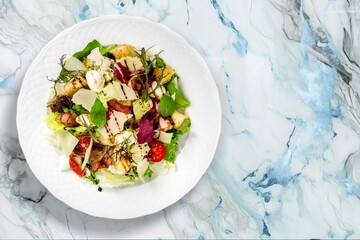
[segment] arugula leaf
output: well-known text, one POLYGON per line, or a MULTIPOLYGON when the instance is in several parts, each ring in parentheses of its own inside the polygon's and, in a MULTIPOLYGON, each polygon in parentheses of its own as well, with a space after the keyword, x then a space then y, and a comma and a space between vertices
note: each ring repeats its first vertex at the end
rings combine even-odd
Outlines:
POLYGON ((106 123, 106 109, 99 99, 97 97, 91 109, 90 114, 90 119, 93 124, 100 128, 101 127, 106 123))
POLYGON ((166 85, 166 90, 169 91, 170 95, 176 94, 175 95, 175 97, 176 109, 182 111, 191 104, 190 103, 186 98, 180 89, 176 87, 175 80, 176 76, 177 77, 174 73, 174 76, 171 81, 167 84, 166 85))
POLYGON ((159 110, 162 116, 167 117, 171 115, 174 112, 176 104, 174 100, 169 96, 168 95, 164 95, 161 99, 159 103, 159 110))
POLYGON ((85 57, 90 54, 90 52, 94 49, 98 47, 101 54, 104 55, 106 54, 113 49, 117 47, 116 43, 106 48, 103 47, 98 41, 94 39, 94 40, 88 43, 83 50, 77 52, 72 55, 82 61, 84 57, 85 57))
POLYGON ((156 54, 155 61, 155 66, 158 68, 164 68, 165 66, 164 60, 157 55, 156 54))

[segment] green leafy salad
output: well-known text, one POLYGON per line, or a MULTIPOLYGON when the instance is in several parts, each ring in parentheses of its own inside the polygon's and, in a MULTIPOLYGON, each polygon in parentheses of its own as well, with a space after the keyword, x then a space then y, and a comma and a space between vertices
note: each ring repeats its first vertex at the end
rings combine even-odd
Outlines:
POLYGON ((155 53, 149 49, 136 49, 133 45, 123 44, 116 44, 109 46, 102 46, 96 39, 86 45, 84 49, 71 55, 61 57, 60 62, 62 68, 57 79, 48 79, 54 82, 50 99, 47 104, 49 111, 45 118, 47 126, 52 130, 52 137, 62 150, 66 159, 64 168, 69 168, 80 177, 99 186, 99 191, 103 187, 114 187, 134 183, 138 180, 145 183, 149 178, 159 175, 165 174, 169 169, 173 169, 178 147, 179 136, 189 133, 191 123, 190 118, 183 112, 190 104, 178 85, 179 78, 174 69, 170 66, 160 57, 160 53, 155 53))

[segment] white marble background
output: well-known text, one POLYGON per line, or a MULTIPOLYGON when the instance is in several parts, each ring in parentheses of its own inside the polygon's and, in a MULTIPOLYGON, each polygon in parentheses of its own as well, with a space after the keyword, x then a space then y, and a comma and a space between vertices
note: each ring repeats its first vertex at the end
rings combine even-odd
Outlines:
POLYGON ((238 0, 128 1, 63 0, 59 1, 36 0, 2 0, 0 4, 0 232, 0 238, 196 238, 360 238, 360 109, 360 1, 320 0, 316 1, 302 0, 238 0), (63 30, 83 20, 107 14, 123 14, 141 16, 168 26, 185 37, 201 54, 209 65, 219 90, 222 108, 222 130, 216 154, 208 171, 194 189, 177 203, 158 213, 141 218, 121 221, 95 218, 70 208, 53 197, 36 179, 29 168, 19 146, 15 121, 17 96, 25 73, 32 60, 45 44, 63 30))

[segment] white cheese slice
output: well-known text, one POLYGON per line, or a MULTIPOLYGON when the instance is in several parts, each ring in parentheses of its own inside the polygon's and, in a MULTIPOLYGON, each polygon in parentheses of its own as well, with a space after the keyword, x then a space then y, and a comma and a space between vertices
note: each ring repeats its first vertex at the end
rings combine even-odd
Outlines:
POLYGON ((103 88, 105 83, 105 79, 102 72, 95 70, 91 70, 86 73, 86 79, 89 87, 92 91, 96 92, 100 92, 102 88, 103 88))
POLYGON ((126 141, 127 144, 130 145, 134 144, 137 141, 135 136, 134 133, 134 132, 126 130, 119 134, 115 136, 115 144, 122 144, 126 141))
POLYGON ((64 89, 65 83, 55 83, 54 87, 54 91, 56 91, 56 95, 60 95, 65 94, 65 90, 64 89))
POLYGON ((144 183, 145 183, 144 176, 145 173, 149 165, 149 162, 146 159, 142 160, 142 161, 138 163, 137 168, 138 175, 140 180, 144 183))
POLYGON ((148 93, 149 93, 153 91, 154 91, 150 96, 153 97, 155 97, 160 100, 162 98, 166 91, 165 87, 161 86, 157 86, 157 82, 155 81, 153 82, 152 83, 150 87, 149 86, 148 93), (155 88, 155 91, 154 90, 155 88))
POLYGON ((150 148, 147 143, 143 143, 145 144, 137 144, 132 146, 130 150, 131 156, 135 163, 140 163, 148 153, 150 150, 150 148))
POLYGON ((72 100, 75 104, 78 104, 83 106, 86 110, 90 111, 97 97, 97 94, 92 91, 87 89, 81 88, 73 95, 72 100))
POLYGON ((112 111, 109 119, 107 122, 107 124, 109 128, 113 135, 115 135, 119 133, 123 130, 124 124, 128 119, 132 117, 132 114, 125 114, 121 112, 117 111, 112 111))
POLYGON ((83 161, 81 169, 84 170, 84 169, 86 165, 89 160, 92 149, 93 144, 93 140, 91 137, 90 142, 90 143, 85 153, 84 161, 83 161))
POLYGON ((77 144, 79 140, 71 134, 68 132, 64 130, 65 131, 59 131, 57 134, 58 141, 60 145, 63 152, 64 152, 65 156, 69 156, 70 155, 77 144))
POLYGON ((170 122, 168 121, 170 120, 165 119, 162 117, 160 117, 159 122, 159 129, 163 131, 167 131, 168 130, 172 128, 170 127, 172 127, 170 122))
POLYGON ((165 143, 170 143, 173 135, 173 133, 168 133, 161 131, 159 131, 159 135, 158 140, 165 143))
POLYGON ((78 59, 75 57, 71 56, 67 58, 64 63, 64 68, 68 71, 85 71, 86 69, 86 68, 82 62, 78 59))
MULTIPOLYGON (((123 131, 124 123, 134 115, 130 114, 125 114, 121 112, 117 111, 112 111, 110 118, 103 127, 98 130, 99 131, 101 135, 101 139, 100 139, 104 144, 108 143, 109 144, 113 142, 113 139, 118 144, 121 140, 121 138, 117 136, 123 131), (116 139, 112 138, 116 136, 116 139)), ((134 135, 131 133, 130 131, 130 135, 134 135)))
POLYGON ((100 66, 103 62, 103 57, 100 52, 98 47, 94 49, 93 49, 87 57, 87 59, 93 62, 95 64, 93 65, 100 66))
POLYGON ((105 57, 100 53, 99 48, 96 48, 91 51, 91 52, 86 58, 89 63, 90 61, 90 65, 88 67, 92 68, 93 69, 94 67, 98 67, 101 69, 109 69, 111 64, 114 61, 109 58, 105 57))
POLYGON ((166 162, 168 161, 162 160, 164 161, 156 162, 155 163, 150 165, 149 167, 155 174, 159 176, 163 175, 167 173, 170 167, 168 163, 166 162))
POLYGON ((81 114, 75 118, 75 121, 81 125, 87 127, 93 126, 95 125, 91 122, 90 118, 90 114, 81 114))
POLYGON ((136 92, 125 84, 123 84, 118 81, 113 81, 113 82, 107 85, 102 91, 103 92, 105 96, 107 96, 111 98, 114 98, 118 100, 131 100, 138 99, 138 96, 136 92))
POLYGON ((126 67, 130 70, 129 71, 133 73, 138 71, 139 70, 143 69, 143 65, 141 61, 138 57, 133 57, 127 56, 122 58, 118 61, 120 62, 122 66, 126 67))
POLYGON ((112 70, 110 68, 108 69, 100 69, 99 71, 101 75, 102 73, 103 78, 104 76, 105 82, 111 81, 114 75, 112 70))
POLYGON ((105 70, 110 69, 110 65, 112 64, 112 60, 106 57, 103 57, 103 60, 101 66, 100 64, 100 69, 105 70))

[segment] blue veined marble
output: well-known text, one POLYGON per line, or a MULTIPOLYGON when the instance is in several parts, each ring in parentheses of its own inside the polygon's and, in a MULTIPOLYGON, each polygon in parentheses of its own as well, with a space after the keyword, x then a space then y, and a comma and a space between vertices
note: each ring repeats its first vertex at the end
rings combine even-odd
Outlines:
POLYGON ((216 0, 211 0, 211 3, 217 13, 219 18, 224 26, 225 26, 233 30, 236 34, 236 41, 232 44, 236 50, 240 55, 245 55, 247 51, 247 45, 248 45, 247 41, 241 33, 235 26, 234 23, 225 16, 218 3, 216 0))
POLYGON ((0 238, 189 238, 193 239, 264 238, 360 238, 360 223, 357 218, 360 214, 360 83, 360 21, 360 5, 358 1, 306 0, 298 1, 278 0, 262 1, 229 1, 213 0, 157 1, 109 0, 98 2, 84 0, 73 2, 62 1, 52 2, 47 0, 22 2, 8 0, 0 3, 0 64, 0 109, 3 115, 0 121, 0 223, 0 238), (80 21, 107 14, 126 14, 145 17, 162 23, 179 32, 203 55, 211 70, 219 90, 222 107, 222 130, 216 154, 210 168, 194 189, 177 203, 158 213, 138 219, 119 221, 95 218, 71 209, 53 197, 35 178, 26 164, 17 140, 14 124, 16 97, 28 65, 45 44, 61 31, 80 21))

